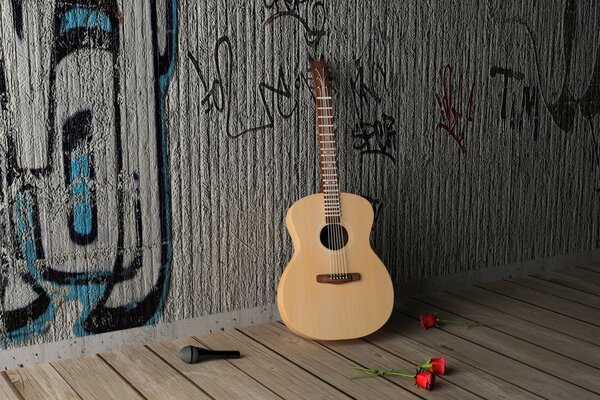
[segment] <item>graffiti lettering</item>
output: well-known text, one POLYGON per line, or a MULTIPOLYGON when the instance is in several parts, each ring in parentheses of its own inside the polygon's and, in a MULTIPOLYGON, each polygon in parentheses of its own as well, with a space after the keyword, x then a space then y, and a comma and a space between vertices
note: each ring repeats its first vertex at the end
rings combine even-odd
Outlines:
MULTIPOLYGON (((200 80, 205 93, 201 101, 201 105, 205 106, 205 112, 210 113, 214 108, 218 113, 225 114, 225 123, 227 135, 232 138, 237 138, 250 133, 269 129, 274 127, 275 121, 275 112, 283 119, 287 119, 292 116, 298 105, 298 100, 293 98, 290 85, 285 75, 283 65, 279 66, 276 86, 262 81, 258 85, 262 105, 267 117, 267 122, 261 125, 242 129, 232 132, 230 115, 232 111, 231 98, 231 90, 232 72, 234 68, 234 58, 230 40, 227 36, 223 36, 218 39, 214 49, 214 61, 216 76, 209 86, 208 81, 202 74, 198 60, 188 51, 188 56, 200 80), (270 92, 276 101, 276 110, 272 109, 269 99, 270 92), (224 66, 221 60, 224 56, 225 60, 224 66)), ((295 88, 299 88, 298 77, 295 78, 295 88)))
MULTIPOLYGON (((351 82, 354 108, 357 121, 354 126, 352 136, 354 140, 354 149, 359 150, 361 157, 368 155, 382 155, 395 163, 396 140, 395 119, 391 116, 380 110, 382 105, 382 98, 373 85, 366 83, 364 69, 361 60, 357 59, 355 63, 355 75, 351 82)), ((377 85, 381 86, 385 84, 386 76, 384 69, 378 64, 374 64, 372 82, 377 85)))
POLYGON ((290 17, 298 21, 304 29, 304 36, 308 46, 317 47, 321 39, 326 33, 325 28, 327 16, 323 2, 320 0, 274 0, 270 2, 267 0, 263 0, 264 7, 268 10, 274 13, 267 18, 266 23, 268 24, 282 17, 290 17))
MULTIPOLYGON (((569 132, 573 129, 578 111, 588 122, 593 142, 594 159, 593 166, 595 177, 595 191, 600 191, 600 140, 596 131, 593 120, 600 112, 600 53, 594 49, 588 49, 592 52, 596 51, 591 76, 581 78, 589 83, 581 96, 577 97, 572 94, 569 88, 574 80, 572 77, 573 65, 572 61, 578 33, 581 13, 578 9, 580 4, 578 0, 569 0, 565 2, 562 23, 562 45, 564 60, 564 67, 562 74, 558 81, 562 82, 559 97, 553 102, 549 101, 550 96, 543 90, 544 84, 540 85, 539 95, 556 126, 563 132, 569 132)), ((538 41, 534 38, 532 29, 526 23, 514 18, 501 19, 500 23, 516 23, 524 27, 534 47, 536 55, 536 66, 538 81, 542 82, 545 75, 540 72, 546 68, 542 63, 539 57, 538 41)), ((538 102, 537 91, 530 89, 528 95, 527 102, 538 102)))
MULTIPOLYGON (((215 107, 220 112, 224 111, 226 104, 230 97, 230 91, 225 92, 226 89, 230 88, 231 76, 233 68, 233 54, 231 42, 227 36, 223 36, 218 39, 214 49, 214 60, 216 71, 216 77, 212 82, 210 86, 200 70, 200 65, 196 58, 188 50, 188 57, 192 63, 204 89, 205 95, 201 101, 201 105, 205 106, 205 112, 208 113, 215 107), (221 63, 221 52, 226 59, 224 69, 221 63), (226 76, 223 76, 223 69, 226 76)), ((229 125, 229 107, 227 113, 227 125, 229 125)))
MULTIPOLYGON (((47 67, 24 72, 12 59, 4 59, 0 75, 11 75, 1 93, 14 93, 7 101, 24 95, 35 101, 21 102, 8 109, 12 118, 22 123, 8 134, 6 189, 9 225, 13 240, 7 245, 16 258, 2 259, 0 283, 0 320, 4 320, 4 337, 9 340, 23 340, 47 331, 52 324, 56 308, 65 301, 80 302, 81 314, 72 327, 74 334, 79 336, 128 328, 153 323, 161 313, 169 289, 171 262, 171 214, 165 113, 166 95, 175 68, 177 23, 177 0, 165 0, 164 21, 159 21, 158 7, 154 2, 140 18, 146 18, 147 42, 138 43, 152 68, 150 101, 132 101, 139 115, 147 114, 151 123, 135 133, 147 143, 153 143, 145 149, 151 155, 144 165, 125 165, 123 161, 134 146, 121 146, 127 136, 122 115, 129 111, 122 102, 123 96, 136 96, 121 85, 119 63, 136 62, 136 57, 122 50, 123 36, 128 32, 119 28, 121 11, 116 0, 90 0, 83 3, 69 0, 57 0, 51 11, 51 49, 40 49, 34 32, 25 21, 32 21, 40 5, 36 2, 12 1, 13 29, 3 31, 2 46, 13 46, 12 53, 24 57, 40 57, 32 49, 49 54, 47 67), (39 92, 39 85, 22 84, 33 78, 47 81, 48 92, 39 92), (159 23, 165 26, 164 50, 159 49, 159 23), (29 304, 13 296, 15 292, 29 294, 29 304), (47 116, 47 120, 32 120, 29 115, 47 116), (85 73, 86 79, 71 79, 85 73), (99 175, 108 182, 98 182, 99 175), (152 200, 142 205, 142 198, 152 200), (143 251, 156 246, 156 251, 143 251)), ((127 1, 122 7, 136 7, 127 1)))
POLYGON ((395 162, 395 157, 386 149, 395 150, 395 142, 396 132, 394 126, 395 119, 387 114, 382 114, 382 120, 376 120, 372 123, 368 123, 360 120, 356 125, 353 134, 353 138, 357 140, 354 145, 354 149, 359 150, 361 155, 374 154, 382 155, 390 159, 395 162))
POLYGON ((521 81, 526 77, 523 73, 510 69, 493 66, 490 70, 490 76, 493 78, 499 75, 504 76, 502 97, 501 118, 504 121, 509 120, 510 129, 522 131, 524 124, 525 117, 533 123, 533 139, 537 140, 539 133, 538 93, 537 88, 529 86, 523 86, 522 93, 520 111, 517 108, 516 99, 512 98, 511 114, 507 116, 507 96, 513 91, 509 91, 509 81, 513 79, 521 81))
POLYGON ((456 93, 453 92, 453 79, 451 66, 449 64, 445 66, 441 75, 441 93, 435 95, 441 113, 440 120, 435 127, 442 130, 457 143, 461 152, 465 153, 464 137, 468 124, 473 121, 473 94, 474 84, 472 85, 469 93, 465 101, 463 97, 463 75, 460 74, 458 80, 458 87, 456 93))

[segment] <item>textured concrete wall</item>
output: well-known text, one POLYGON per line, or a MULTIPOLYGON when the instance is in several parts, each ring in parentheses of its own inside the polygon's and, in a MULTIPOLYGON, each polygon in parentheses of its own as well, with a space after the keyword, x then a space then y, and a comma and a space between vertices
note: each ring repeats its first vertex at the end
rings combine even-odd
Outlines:
POLYGON ((597 115, 600 110, 600 58, 596 60, 600 32, 599 5, 593 1, 388 1, 359 2, 272 0, 255 1, 127 0, 2 0, 0 33, 1 221, 0 286, 2 347, 9 348, 270 304, 274 301, 277 280, 293 250, 282 221, 291 202, 318 190, 314 105, 305 57, 323 54, 332 66, 342 189, 370 198, 376 214, 372 243, 398 283, 599 248, 598 199, 600 186, 597 115))

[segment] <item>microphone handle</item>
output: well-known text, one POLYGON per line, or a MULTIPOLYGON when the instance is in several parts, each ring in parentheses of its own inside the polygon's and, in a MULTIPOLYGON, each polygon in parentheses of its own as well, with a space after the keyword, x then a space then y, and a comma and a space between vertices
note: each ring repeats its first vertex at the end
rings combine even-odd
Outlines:
POLYGON ((212 357, 233 358, 238 358, 240 357, 240 353, 239 351, 227 350, 210 350, 204 353, 205 356, 212 357))

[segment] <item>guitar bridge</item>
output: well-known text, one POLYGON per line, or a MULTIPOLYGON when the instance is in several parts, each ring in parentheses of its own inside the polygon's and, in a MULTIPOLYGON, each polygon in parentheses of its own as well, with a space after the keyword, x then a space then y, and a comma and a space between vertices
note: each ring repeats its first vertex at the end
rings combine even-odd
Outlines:
POLYGON ((354 281, 357 281, 361 279, 360 273, 342 273, 340 274, 321 274, 316 277, 318 283, 322 283, 339 284, 346 283, 354 281))

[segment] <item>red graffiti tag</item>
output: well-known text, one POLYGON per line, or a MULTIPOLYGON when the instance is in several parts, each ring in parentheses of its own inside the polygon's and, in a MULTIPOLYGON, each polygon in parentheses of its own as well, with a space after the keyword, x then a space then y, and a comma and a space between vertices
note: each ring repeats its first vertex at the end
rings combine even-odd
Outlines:
POLYGON ((441 118, 436 127, 442 129, 456 142, 463 153, 465 152, 465 147, 463 143, 464 135, 467 128, 467 124, 473 121, 473 95, 474 83, 472 86, 469 94, 466 100, 466 113, 463 115, 463 106, 464 102, 463 95, 463 75, 459 74, 457 96, 453 99, 452 74, 452 68, 448 63, 444 69, 441 76, 442 83, 441 94, 436 94, 436 99, 441 111, 441 118))

